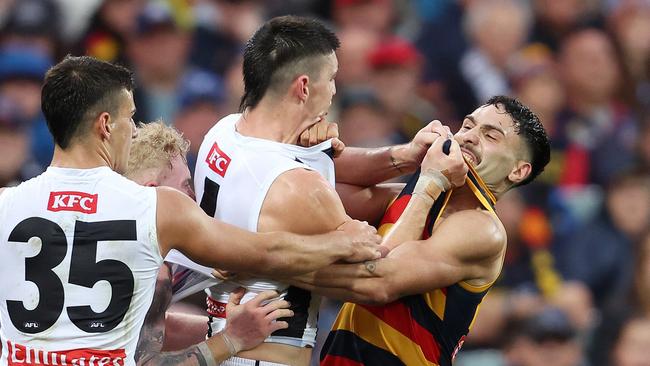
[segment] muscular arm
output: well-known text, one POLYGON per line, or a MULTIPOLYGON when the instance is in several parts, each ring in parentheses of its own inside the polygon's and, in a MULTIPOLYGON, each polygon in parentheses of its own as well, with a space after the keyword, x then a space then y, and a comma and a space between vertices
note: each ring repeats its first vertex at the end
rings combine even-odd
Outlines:
POLYGON ((135 356, 136 362, 143 364, 141 360, 148 360, 155 356, 158 356, 163 346, 165 325, 165 313, 171 301, 172 290, 171 285, 171 274, 168 265, 163 264, 158 275, 153 300, 145 319, 139 338, 135 356))
POLYGON ((419 161, 411 159, 408 155, 408 145, 395 145, 397 146, 370 149, 368 148, 346 147, 343 151, 340 156, 335 159, 336 177, 337 183, 345 183, 365 187, 375 185, 396 177, 414 172, 419 165, 419 161))
POLYGON ((351 237, 341 232, 336 231, 321 235, 303 236, 284 232, 252 233, 224 223, 208 216, 190 198, 173 189, 158 187, 157 224, 159 246, 164 257, 170 248, 176 248, 198 263, 211 267, 272 277, 276 275, 289 273, 296 274, 303 273, 321 268, 328 264, 351 257, 357 260, 363 260, 377 257, 376 247, 358 243, 359 237, 351 237))
POLYGON ((317 172, 303 169, 293 169, 280 175, 271 186, 262 206, 260 215, 258 228, 258 232, 277 231, 289 231, 293 233, 309 235, 325 233, 335 229, 347 221, 352 220, 346 214, 343 206, 334 188, 317 172))
POLYGON ((161 352, 163 346, 165 334, 165 313, 171 301, 172 292, 171 285, 171 274, 168 266, 163 263, 158 276, 153 301, 145 319, 136 350, 135 358, 137 365, 144 366, 180 365, 187 366, 203 366, 212 365, 216 362, 220 362, 230 357, 228 349, 217 336, 212 340, 204 342, 205 347, 201 348, 198 344, 179 351, 171 352, 161 352), (206 354, 205 348, 210 348, 211 354, 206 354))
POLYGON ((452 214, 442 222, 429 239, 404 243, 389 253, 386 258, 374 261, 375 269, 371 272, 366 264, 340 265, 333 265, 316 272, 294 278, 293 284, 327 296, 347 301, 367 303, 387 303, 403 296, 427 292, 448 286, 461 281, 468 281, 477 286, 485 285, 495 280, 500 271, 502 259, 505 251, 505 231, 494 215, 481 211, 467 210, 452 214))
POLYGON ((339 195, 347 214, 354 219, 368 222, 375 226, 379 223, 390 203, 394 200, 404 187, 403 183, 386 183, 368 187, 364 187, 342 183, 337 183, 336 190, 339 195))
POLYGON ((395 248, 405 242, 417 240, 421 237, 426 223, 426 219, 433 203, 432 199, 416 193, 412 195, 407 206, 395 224, 384 236, 382 244, 390 250, 395 248))
POLYGON ((407 144, 374 149, 354 148, 345 148, 339 157, 335 161, 337 183, 345 183, 365 187, 375 185, 392 178, 414 172, 420 164, 426 153, 429 146, 439 137, 446 134, 439 121, 433 121, 419 131, 415 136, 412 141, 407 144))
POLYGON ((154 352, 143 353, 140 357, 136 356, 136 361, 138 366, 162 366, 166 365, 173 366, 177 365, 188 366, 205 366, 218 364, 231 357, 230 353, 222 338, 217 335, 200 344, 195 345, 179 351, 158 353, 154 352))

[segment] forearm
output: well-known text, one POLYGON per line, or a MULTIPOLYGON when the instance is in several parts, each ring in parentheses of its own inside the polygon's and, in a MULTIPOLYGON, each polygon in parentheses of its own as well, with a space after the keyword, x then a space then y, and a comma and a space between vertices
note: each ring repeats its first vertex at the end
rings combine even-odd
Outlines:
POLYGON ((153 300, 147 313, 139 337, 135 355, 135 361, 145 359, 150 355, 159 353, 162 349, 165 337, 165 317, 166 311, 171 301, 172 294, 171 279, 171 271, 168 263, 163 263, 158 273, 156 283, 153 300))
POLYGON ((180 350, 195 344, 202 342, 205 338, 207 331, 208 317, 204 315, 191 314, 187 313, 167 311, 165 319, 165 329, 166 329, 164 342, 162 350, 171 351, 180 350))
POLYGON ((286 275, 296 275, 317 270, 342 259, 352 255, 350 239, 341 232, 334 231, 326 234, 307 236, 281 232, 259 234, 264 235, 267 246, 266 265, 254 270, 255 274, 273 276, 286 275))
POLYGON ((346 183, 366 187, 374 185, 396 177, 414 172, 417 168, 419 163, 408 158, 407 149, 407 145, 398 145, 389 147, 371 149, 365 148, 347 147, 335 161, 336 175, 336 179, 337 183, 346 183))
POLYGON ((427 217, 433 203, 433 199, 427 196, 420 194, 413 194, 406 208, 398 220, 384 237, 382 244, 391 250, 403 243, 409 241, 420 240, 426 223, 427 217))
POLYGON ((344 301, 373 304, 380 303, 386 303, 392 299, 392 291, 390 271, 393 263, 386 263, 385 258, 377 261, 369 261, 357 264, 337 264, 328 266, 320 270, 289 278, 286 282, 298 287, 315 292, 324 296, 344 301), (379 262, 383 263, 381 272, 377 270, 379 262))
POLYGON ((161 366, 165 365, 198 366, 211 366, 219 364, 232 356, 222 337, 217 335, 203 342, 180 351, 156 353, 150 352, 145 354, 137 361, 137 365, 142 366, 161 366))
POLYGON ((333 264, 317 271, 314 271, 300 275, 292 276, 287 279, 289 282, 294 281, 304 284, 317 287, 340 288, 344 288, 351 289, 355 280, 362 279, 373 278, 377 276, 368 270, 367 265, 374 262, 369 262, 354 264, 333 264))
POLYGON ((392 300, 390 293, 385 285, 386 283, 383 278, 371 277, 355 278, 342 276, 338 278, 332 277, 327 278, 321 277, 318 278, 310 277, 309 274, 288 279, 287 283, 326 297, 342 301, 375 305, 384 304, 392 300))

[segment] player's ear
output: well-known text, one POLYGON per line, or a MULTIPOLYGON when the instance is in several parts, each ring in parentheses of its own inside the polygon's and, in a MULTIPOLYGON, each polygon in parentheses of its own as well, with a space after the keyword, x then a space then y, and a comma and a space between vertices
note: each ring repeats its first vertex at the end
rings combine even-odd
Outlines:
POLYGON ((158 182, 154 181, 149 181, 145 183, 144 182, 143 186, 150 187, 157 187, 159 186, 158 182))
POLYGON ((515 184, 519 183, 527 178, 531 174, 532 170, 532 166, 528 161, 519 160, 508 176, 508 179, 515 184))
POLYGON ((96 119, 94 122, 94 125, 98 130, 102 138, 106 139, 110 138, 113 126, 112 125, 112 119, 110 113, 106 112, 102 112, 96 119))
POLYGON ((299 100, 304 103, 309 96, 309 75, 302 74, 295 79, 292 85, 292 89, 294 93, 299 100))

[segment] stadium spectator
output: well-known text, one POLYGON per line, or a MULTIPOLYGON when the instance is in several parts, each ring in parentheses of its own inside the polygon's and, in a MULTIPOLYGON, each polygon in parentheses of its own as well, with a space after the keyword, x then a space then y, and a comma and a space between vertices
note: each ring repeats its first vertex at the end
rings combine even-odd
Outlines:
POLYGON ((378 98, 381 102, 387 116, 392 120, 396 130, 401 136, 401 142, 408 141, 423 127, 431 120, 431 116, 435 116, 435 111, 432 105, 418 95, 417 87, 421 76, 422 56, 411 42, 395 37, 383 41, 369 53, 368 58, 372 71, 371 84, 376 92, 378 98))
POLYGON ((224 104, 226 99, 224 85, 222 79, 213 73, 204 70, 192 69, 186 73, 181 81, 179 90, 180 106, 173 125, 190 141, 190 145, 187 158, 189 167, 193 170, 200 145, 204 136, 214 123, 227 114, 229 110, 224 104))
POLYGON ((179 109, 178 93, 177 89, 186 70, 186 64, 189 52, 191 34, 189 29, 177 19, 172 11, 171 5, 159 2, 149 2, 138 15, 136 31, 128 46, 128 53, 132 62, 138 87, 134 96, 138 109, 135 119, 139 121, 149 121, 159 119, 171 122, 179 109))
POLYGON ((88 23, 87 28, 75 48, 80 53, 95 57, 101 60, 126 64, 129 60, 126 53, 126 47, 128 39, 136 32, 137 22, 137 17, 143 7, 146 3, 146 0, 108 0, 100 3, 88 23))

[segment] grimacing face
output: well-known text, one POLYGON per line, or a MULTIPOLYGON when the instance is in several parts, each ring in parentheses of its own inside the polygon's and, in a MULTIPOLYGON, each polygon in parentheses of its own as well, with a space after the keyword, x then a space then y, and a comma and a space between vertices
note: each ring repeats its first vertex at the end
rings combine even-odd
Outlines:
POLYGON ((465 117, 461 127, 454 137, 459 144, 464 157, 476 170, 492 191, 498 194, 505 191, 514 183, 520 182, 530 174, 530 165, 523 139, 516 132, 515 121, 502 109, 489 104, 478 108, 473 112, 465 117))

